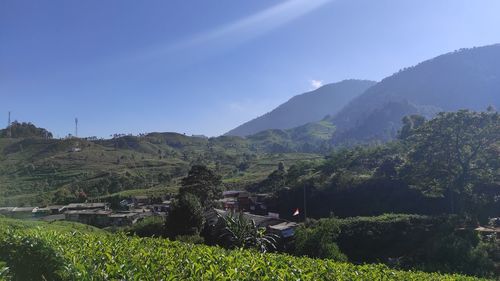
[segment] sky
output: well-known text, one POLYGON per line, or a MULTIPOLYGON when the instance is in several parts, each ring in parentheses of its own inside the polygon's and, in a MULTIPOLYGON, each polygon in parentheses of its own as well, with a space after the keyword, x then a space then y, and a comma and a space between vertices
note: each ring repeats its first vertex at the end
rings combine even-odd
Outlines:
POLYGON ((7 126, 7 114, 11 111, 13 120, 31 122, 52 131, 57 138, 74 132, 74 117, 79 118, 79 136, 107 137, 115 133, 175 132, 216 136, 269 111, 295 95, 312 90, 325 84, 353 78, 379 81, 403 68, 457 49, 500 43, 500 0, 198 0, 105 0, 0 0, 0 127, 7 126))

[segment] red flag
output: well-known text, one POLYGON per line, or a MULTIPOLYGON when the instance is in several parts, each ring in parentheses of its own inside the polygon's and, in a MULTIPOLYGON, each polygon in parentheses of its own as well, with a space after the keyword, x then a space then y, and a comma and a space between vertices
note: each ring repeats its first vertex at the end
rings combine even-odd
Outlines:
POLYGON ((294 212, 293 215, 294 216, 296 216, 300 214, 298 207, 294 212))

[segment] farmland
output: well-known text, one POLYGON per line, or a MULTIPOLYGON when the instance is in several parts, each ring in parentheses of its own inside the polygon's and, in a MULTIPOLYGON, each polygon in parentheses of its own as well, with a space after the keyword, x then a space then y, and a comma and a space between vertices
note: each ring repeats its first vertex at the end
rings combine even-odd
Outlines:
POLYGON ((23 274, 24 278, 34 278, 27 275, 36 272, 61 280, 482 280, 476 278, 457 275, 443 275, 436 273, 429 273, 393 270, 383 265, 358 265, 279 254, 259 253, 248 250, 227 250, 217 247, 188 244, 155 238, 140 238, 123 234, 108 234, 87 226, 63 223, 50 224, 38 222, 24 222, 7 219, 0 219, 0 257, 11 268, 6 280, 13 276, 15 280, 24 280, 18 278, 23 274), (30 273, 15 267, 17 261, 24 258, 32 262, 30 273), (44 258, 44 263, 37 263, 36 257, 44 258), (11 245, 16 245, 15 251, 9 251, 11 245))

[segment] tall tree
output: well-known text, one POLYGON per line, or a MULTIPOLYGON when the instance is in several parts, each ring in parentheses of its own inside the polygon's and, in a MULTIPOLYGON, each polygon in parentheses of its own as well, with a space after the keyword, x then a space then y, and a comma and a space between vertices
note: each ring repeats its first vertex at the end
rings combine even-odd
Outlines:
POLYGON ((414 130, 415 130, 424 124, 426 120, 424 116, 418 115, 411 115, 409 116, 405 116, 402 120, 403 125, 400 131, 399 132, 399 136, 397 136, 401 139, 405 139, 411 135, 414 130))
POLYGON ((211 202, 221 197, 222 191, 221 181, 221 177, 203 165, 195 165, 191 167, 191 168, 186 177, 182 179, 182 186, 180 189, 180 195, 187 193, 195 195, 205 207, 211 205, 211 202))
POLYGON ((198 198, 190 193, 185 193, 173 202, 166 221, 166 231, 169 236, 173 238, 179 235, 196 235, 200 233, 204 223, 203 208, 198 198))
POLYGON ((451 212, 462 211, 456 203, 463 203, 463 200, 475 199, 480 186, 497 183, 500 179, 500 115, 495 112, 473 112, 462 110, 457 112, 441 113, 434 119, 429 121, 412 131, 407 141, 411 149, 409 154, 407 175, 411 183, 427 193, 438 195, 447 195, 450 199, 451 212))

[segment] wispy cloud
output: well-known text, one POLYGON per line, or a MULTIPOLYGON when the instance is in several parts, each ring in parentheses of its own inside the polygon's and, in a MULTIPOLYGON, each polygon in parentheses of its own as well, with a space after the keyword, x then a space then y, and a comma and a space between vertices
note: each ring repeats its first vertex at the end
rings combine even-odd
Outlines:
POLYGON ((334 0, 289 0, 287 1, 241 19, 227 24, 206 32, 201 33, 185 39, 173 44, 160 46, 154 48, 146 51, 141 54, 141 58, 152 58, 167 55, 176 51, 189 49, 201 46, 206 50, 208 46, 215 46, 217 48, 225 48, 239 44, 271 31, 304 15, 334 0))
POLYGON ((322 86, 323 86, 323 81, 319 80, 312 79, 311 81, 310 79, 310 84, 312 89, 314 90, 322 86))

